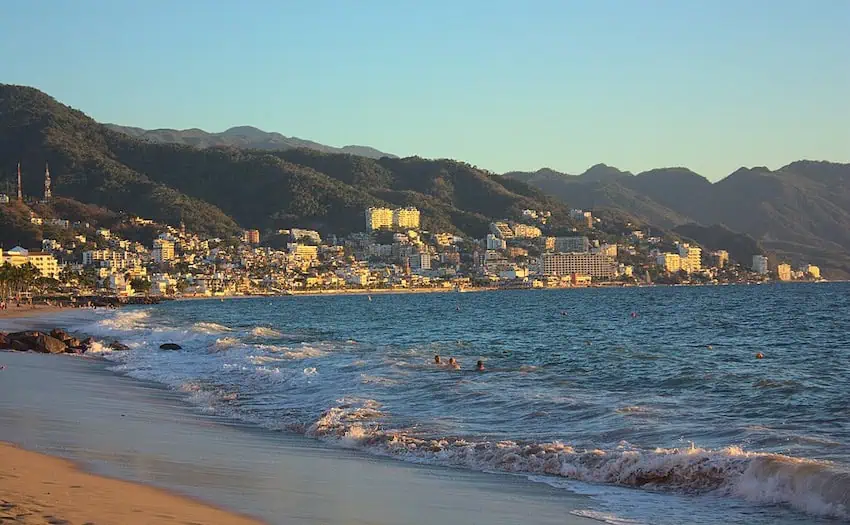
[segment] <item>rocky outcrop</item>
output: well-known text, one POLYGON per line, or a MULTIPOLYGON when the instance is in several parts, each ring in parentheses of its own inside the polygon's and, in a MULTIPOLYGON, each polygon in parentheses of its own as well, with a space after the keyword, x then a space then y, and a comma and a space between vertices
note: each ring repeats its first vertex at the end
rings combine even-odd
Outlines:
POLYGON ((25 352, 27 351, 56 354, 63 353, 84 353, 90 348, 93 341, 89 338, 85 340, 81 340, 60 329, 55 329, 47 333, 36 331, 25 331, 6 334, 0 332, 0 349, 12 350, 25 352))
POLYGON ((131 349, 128 346, 121 343, 117 341, 115 341, 109 344, 109 348, 114 351, 126 351, 131 349))
POLYGON ((160 349, 167 350, 180 350, 183 348, 179 345, 174 343, 167 343, 160 345, 160 349))

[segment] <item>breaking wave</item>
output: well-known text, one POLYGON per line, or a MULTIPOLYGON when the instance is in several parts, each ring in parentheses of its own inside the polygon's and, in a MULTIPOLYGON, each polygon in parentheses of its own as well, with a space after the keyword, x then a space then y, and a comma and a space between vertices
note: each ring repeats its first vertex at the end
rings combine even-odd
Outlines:
POLYGON ((259 326, 254 328, 250 331, 250 335, 256 338, 277 338, 282 336, 282 333, 274 329, 267 327, 259 326))
POLYGON ((578 449, 561 442, 537 443, 471 441, 461 438, 427 438, 381 428, 385 416, 376 400, 343 403, 328 410, 305 431, 308 436, 350 447, 360 448, 376 454, 413 462, 509 473, 552 476, 571 480, 689 494, 733 495, 754 503, 785 505, 810 514, 841 519, 850 519, 850 474, 831 463, 790 457, 777 454, 747 452, 738 447, 707 449, 697 447, 647 450, 636 449, 626 444, 612 450, 594 450, 578 449))

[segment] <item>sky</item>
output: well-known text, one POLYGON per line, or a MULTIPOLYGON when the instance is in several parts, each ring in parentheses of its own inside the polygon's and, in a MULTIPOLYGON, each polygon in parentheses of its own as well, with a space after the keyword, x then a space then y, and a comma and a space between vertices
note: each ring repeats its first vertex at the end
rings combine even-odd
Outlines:
POLYGON ((767 166, 773 170, 798 159, 850 161, 850 0, 427 0, 242 0, 238 2, 202 0, 1 0, 0 82, 33 86, 100 121, 147 128, 201 128, 212 132, 243 124, 336 146, 361 144, 399 155, 458 159, 497 172, 549 168, 577 174, 598 162, 637 172, 659 167, 685 166, 715 181, 742 166, 767 166))

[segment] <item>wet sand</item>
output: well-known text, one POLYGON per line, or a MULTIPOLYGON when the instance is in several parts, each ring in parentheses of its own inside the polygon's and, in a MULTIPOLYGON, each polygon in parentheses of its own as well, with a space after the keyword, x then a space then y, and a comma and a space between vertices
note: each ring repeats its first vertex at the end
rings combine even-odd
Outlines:
POLYGON ((88 523, 125 525, 205 523, 226 523, 236 525, 260 525, 259 521, 241 517, 158 489, 80 472, 71 462, 31 452, 0 442, 0 522, 26 524, 79 524, 88 523))
MULTIPOLYGON (((94 474, 155 486, 274 524, 368 524, 377 525, 480 524, 503 525, 521 523, 572 525, 598 523, 570 513, 593 506, 587 498, 516 476, 489 474, 405 463, 332 447, 306 438, 262 429, 198 411, 185 401, 184 395, 153 384, 124 377, 107 370, 108 362, 83 357, 0 352, 0 403, 0 439, 39 453, 68 458, 94 474)), ((135 522, 81 514, 60 514, 58 504, 44 499, 44 481, 57 481, 51 470, 33 474, 34 485, 15 485, 17 500, 40 506, 41 512, 75 523, 168 523, 138 506, 141 521, 135 522)), ((118 507, 125 493, 134 489, 104 478, 86 478, 104 483, 99 506, 118 507)), ((15 329, 68 325, 68 321, 81 315, 76 311, 49 318, 20 319, 15 329)), ((167 515, 188 512, 195 501, 175 497, 167 515)), ((228 517, 193 520, 197 523, 247 523, 233 514, 228 517)), ((71 486, 83 483, 67 481, 68 504, 74 503, 71 486)), ((0 456, 0 471, 6 476, 6 461, 0 456)), ((7 320, 0 329, 9 329, 7 320)))

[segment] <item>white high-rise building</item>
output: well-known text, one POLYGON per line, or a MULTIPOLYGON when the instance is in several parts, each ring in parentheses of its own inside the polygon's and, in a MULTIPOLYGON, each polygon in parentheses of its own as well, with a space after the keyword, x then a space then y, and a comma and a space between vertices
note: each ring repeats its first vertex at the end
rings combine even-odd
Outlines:
POLYGON ((164 239, 155 239, 153 244, 152 259, 157 263, 162 263, 174 259, 174 242, 164 239))
POLYGON ((766 275, 769 271, 768 258, 764 256, 760 255, 754 255, 752 258, 752 270, 756 273, 763 275, 766 275))
POLYGON ((573 274, 582 274, 600 278, 611 278, 616 274, 617 266, 614 258, 606 255, 585 253, 555 253, 541 255, 540 268, 543 274, 549 276, 565 276, 573 274))

